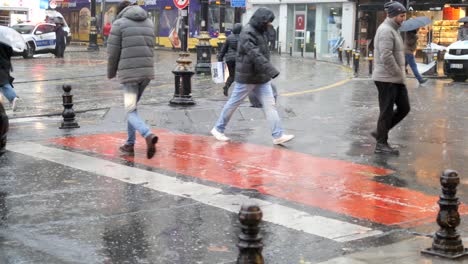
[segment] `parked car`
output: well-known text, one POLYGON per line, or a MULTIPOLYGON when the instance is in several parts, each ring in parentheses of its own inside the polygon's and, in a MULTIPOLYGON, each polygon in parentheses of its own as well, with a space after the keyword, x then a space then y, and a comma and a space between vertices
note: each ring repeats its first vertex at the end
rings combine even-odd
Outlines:
POLYGON ((468 77, 468 41, 457 41, 448 46, 447 50, 444 57, 444 71, 445 75, 457 82, 464 82, 468 77))
POLYGON ((23 37, 26 43, 26 49, 20 54, 25 58, 33 58, 34 54, 49 53, 55 53, 56 36, 55 35, 55 24, 47 23, 39 23, 35 24, 29 23, 20 23, 13 26, 12 28, 19 32, 23 37))

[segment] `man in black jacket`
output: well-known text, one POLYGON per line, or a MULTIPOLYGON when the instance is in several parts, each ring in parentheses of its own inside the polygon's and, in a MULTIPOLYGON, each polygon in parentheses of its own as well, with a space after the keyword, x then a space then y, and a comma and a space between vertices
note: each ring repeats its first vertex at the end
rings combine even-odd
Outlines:
POLYGON ((235 69, 237 53, 237 48, 239 39, 239 35, 243 26, 239 23, 236 23, 233 28, 231 36, 230 34, 224 44, 218 57, 218 61, 223 61, 223 57, 225 59, 229 72, 229 76, 223 88, 223 94, 228 97, 228 90, 231 85, 234 81, 235 75, 235 69))
POLYGON ((228 142, 229 138, 225 136, 224 131, 228 123, 234 112, 251 91, 253 92, 262 104, 265 115, 271 126, 273 141, 274 144, 282 144, 294 138, 294 135, 290 135, 284 134, 280 119, 277 111, 271 85, 271 79, 279 76, 279 71, 271 64, 268 43, 267 29, 274 19, 274 15, 272 11, 267 8, 261 7, 255 11, 249 22, 243 29, 240 36, 237 53, 235 78, 236 84, 231 96, 225 105, 217 121, 215 126, 211 131, 212 135, 218 140, 228 142))

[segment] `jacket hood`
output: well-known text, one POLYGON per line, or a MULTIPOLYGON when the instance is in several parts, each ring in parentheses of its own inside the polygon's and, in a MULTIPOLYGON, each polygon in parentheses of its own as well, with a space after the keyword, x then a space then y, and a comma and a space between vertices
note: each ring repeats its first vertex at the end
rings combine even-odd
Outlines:
POLYGON ((273 13, 270 9, 264 7, 260 7, 260 8, 256 10, 254 14, 252 16, 249 22, 253 27, 260 31, 265 32, 267 28, 267 23, 273 21, 275 17, 273 13))
POLYGON ((242 29, 242 24, 238 23, 236 23, 233 28, 232 33, 235 34, 240 34, 240 33, 242 29))
POLYGON ((117 18, 121 18, 123 17, 127 18, 131 20, 138 21, 142 21, 146 19, 147 18, 147 14, 145 10, 139 6, 133 5, 131 5, 122 10, 118 15, 117 18))

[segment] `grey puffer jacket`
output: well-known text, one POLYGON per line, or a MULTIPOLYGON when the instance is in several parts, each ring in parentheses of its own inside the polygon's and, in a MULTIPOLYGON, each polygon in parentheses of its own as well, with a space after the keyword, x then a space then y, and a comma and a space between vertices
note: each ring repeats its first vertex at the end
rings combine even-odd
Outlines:
POLYGON ((404 53, 405 49, 403 41, 398 31, 399 27, 393 19, 387 17, 377 30, 374 41, 374 70, 371 78, 375 81, 404 84, 406 79, 405 66, 405 57, 404 53))
POLYGON ((222 61, 224 57, 226 62, 236 61, 237 53, 237 49, 239 37, 239 33, 241 32, 242 26, 240 23, 236 23, 233 28, 232 33, 232 34, 228 36, 225 43, 224 44, 218 57, 218 61, 222 61))
POLYGON ((107 77, 111 79, 115 77, 118 71, 118 78, 121 83, 126 83, 138 81, 145 79, 154 79, 154 65, 153 52, 155 43, 154 26, 151 20, 147 18, 147 14, 145 10, 138 6, 133 5, 127 7, 120 12, 114 22, 108 39, 107 48, 108 58, 107 77))
POLYGON ((266 8, 261 7, 254 13, 249 22, 243 29, 240 35, 237 54, 235 81, 239 83, 250 84, 261 84, 269 81, 279 75, 279 71, 270 63, 270 54, 268 46, 267 27, 268 22, 274 21, 274 15, 272 11, 266 8))

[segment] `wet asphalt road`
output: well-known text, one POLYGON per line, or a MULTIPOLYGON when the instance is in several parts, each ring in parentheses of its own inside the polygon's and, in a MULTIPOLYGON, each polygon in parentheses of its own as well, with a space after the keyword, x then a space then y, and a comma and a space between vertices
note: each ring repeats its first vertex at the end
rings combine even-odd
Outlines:
MULTIPOLYGON (((170 195, 135 184, 126 183, 100 175, 11 151, 0 158, 0 205, 5 204, 0 215, 0 245, 3 251, 0 263, 228 263, 235 261, 238 228, 235 214, 186 198, 170 195)), ((372 177, 374 181, 435 196, 440 194, 439 176, 443 169, 450 168, 460 171, 461 181, 458 194, 462 203, 468 203, 468 132, 468 84, 434 79, 419 87, 415 79, 407 79, 412 108, 411 113, 390 135, 390 141, 400 147, 400 157, 377 156, 373 154, 374 143, 368 132, 374 128, 378 114, 377 93, 373 83, 365 77, 351 79, 351 72, 342 66, 305 59, 273 56, 273 60, 282 73, 275 82, 279 90, 280 111, 285 129, 297 136, 285 149, 318 157, 374 166, 392 170, 392 174, 372 177)), ((125 131, 121 91, 116 80, 106 80, 105 53, 69 52, 62 61, 46 55, 29 60, 18 58, 14 60, 17 93, 22 99, 17 112, 9 112, 11 118, 10 143, 23 145, 33 142, 49 146, 51 138, 125 131), (82 128, 69 131, 59 130, 62 84, 72 84, 77 119, 82 128)), ((290 229, 277 224, 265 223, 265 256, 268 263, 316 263, 372 246, 383 245, 412 237, 412 231, 427 234, 436 229, 433 223, 405 228, 380 224, 254 192, 202 180, 202 184, 219 187, 228 193, 241 194, 270 201, 318 215, 353 223, 382 231, 384 235, 342 243, 290 229)), ((193 96, 198 105, 189 108, 167 106, 173 94, 173 70, 177 54, 169 51, 156 51, 156 77, 143 96, 141 113, 154 128, 194 135, 207 135, 226 100, 219 85, 213 84, 208 76, 194 76, 193 81, 193 96)), ((268 127, 261 112, 245 103, 236 114, 225 133, 236 141, 271 146, 268 127)), ((154 168, 113 157, 103 157, 113 162, 150 171, 154 168)), ((187 181, 195 181, 190 177, 176 172, 156 170, 170 176, 187 181)), ((100 158, 97 154, 81 151, 85 154, 100 158)), ((460 228, 466 237, 466 224, 460 228)))

